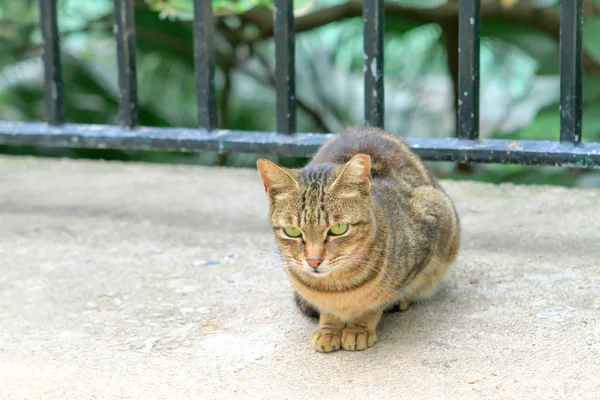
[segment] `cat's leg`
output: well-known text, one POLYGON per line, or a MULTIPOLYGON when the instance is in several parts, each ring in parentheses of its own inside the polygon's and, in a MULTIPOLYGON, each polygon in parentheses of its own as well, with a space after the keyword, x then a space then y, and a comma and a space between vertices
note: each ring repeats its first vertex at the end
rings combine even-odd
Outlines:
POLYGON ((296 292, 294 292, 295 301, 298 307, 302 313, 309 317, 318 317, 321 315, 320 314, 319 310, 306 301, 296 292))
POLYGON ((407 310, 410 304, 411 303, 407 300, 402 300, 398 305, 398 307, 399 311, 403 311, 407 310))
POLYGON ((394 304, 385 310, 385 312, 392 312, 405 311, 409 308, 410 304, 410 300, 402 300, 397 303, 394 304))
POLYGON ((342 346, 345 350, 356 351, 364 350, 373 346, 376 341, 376 328, 382 314, 382 310, 378 309, 366 313, 355 319, 348 322, 342 334, 342 346))
POLYGON ((342 331, 344 327, 344 323, 338 318, 331 314, 325 312, 321 312, 319 324, 320 328, 313 332, 311 342, 312 348, 319 352, 330 352, 339 350, 341 345, 342 331))

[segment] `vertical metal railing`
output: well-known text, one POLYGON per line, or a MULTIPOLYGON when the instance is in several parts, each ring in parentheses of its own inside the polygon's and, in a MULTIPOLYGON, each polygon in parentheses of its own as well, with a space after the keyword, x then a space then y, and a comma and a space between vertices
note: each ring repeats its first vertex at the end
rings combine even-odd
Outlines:
POLYGON ((40 24, 42 36, 42 55, 44 67, 44 92, 46 120, 51 125, 56 125, 65 123, 65 111, 63 91, 63 84, 60 51, 60 43, 57 25, 57 17, 56 0, 40 0, 40 24))
POLYGON ((459 45, 458 49, 459 55, 458 98, 458 138, 474 140, 479 138, 480 100, 480 31, 481 23, 480 0, 459 0, 459 45))
POLYGON ((274 0, 274 23, 275 53, 276 70, 275 68, 276 82, 276 93, 277 103, 276 110, 277 132, 285 134, 292 134, 296 132, 297 127, 296 116, 297 112, 296 107, 295 68, 295 28, 293 8, 293 0, 274 0))
POLYGON ((218 125, 218 119, 215 83, 215 62, 214 39, 214 28, 212 6, 212 0, 194 0, 194 19, 193 23, 194 43, 195 79, 196 81, 198 124, 200 128, 211 130, 216 129, 218 125))
POLYGON ((367 125, 384 128, 384 111, 385 107, 384 88, 384 37, 385 7, 384 0, 366 0, 363 5, 364 35, 364 117, 367 125))
MULTIPOLYGON (((194 57, 197 94, 198 125, 203 130, 214 131, 216 135, 180 128, 146 127, 131 138, 128 130, 138 126, 139 120, 136 67, 136 39, 134 13, 134 0, 115 0, 115 37, 117 48, 120 114, 121 127, 107 126, 99 130, 84 124, 65 124, 65 106, 60 56, 60 39, 57 27, 57 0, 40 0, 40 23, 42 34, 46 119, 49 125, 62 125, 59 131, 45 124, 0 122, 0 143, 91 148, 190 149, 201 151, 229 151, 270 152, 304 157, 323 143, 324 138, 316 135, 286 136, 297 131, 295 80, 295 36, 293 0, 274 0, 274 31, 276 64, 277 130, 281 135, 262 135, 256 132, 234 131, 219 131, 215 79, 215 36, 212 0, 194 0, 194 57), (180 146, 183 137, 187 145, 180 146), (186 130, 185 136, 176 136, 186 130)), ((558 165, 564 164, 591 167, 600 166, 600 143, 582 143, 582 51, 583 0, 561 1, 560 17, 560 141, 479 139, 481 0, 459 0, 458 11, 459 35, 458 108, 458 136, 461 140, 434 138, 406 139, 412 148, 427 160, 558 165)), ((364 36, 364 117, 366 125, 384 127, 384 93, 384 0, 365 0, 363 4, 364 36)))
POLYGON ((583 0, 563 0, 561 4, 560 37, 560 142, 580 143, 582 136, 582 100, 583 96, 582 83, 582 40, 583 18, 583 0))
POLYGON ((114 0, 115 13, 114 24, 114 31, 117 47, 118 71, 120 114, 120 119, 121 125, 128 128, 132 128, 138 125, 139 121, 139 112, 137 88, 136 49, 136 35, 134 15, 134 7, 133 0, 114 0))

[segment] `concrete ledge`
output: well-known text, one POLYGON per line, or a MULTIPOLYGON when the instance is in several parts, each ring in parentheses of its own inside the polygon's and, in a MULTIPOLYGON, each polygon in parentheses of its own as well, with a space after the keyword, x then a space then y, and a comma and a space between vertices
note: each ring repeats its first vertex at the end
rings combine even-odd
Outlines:
POLYGON ((317 354, 310 349, 309 337, 316 324, 296 311, 268 224, 267 203, 258 174, 250 170, 0 157, 0 398, 5 399, 263 399, 329 399, 544 398, 598 398, 600 382, 600 191, 444 182, 458 207, 464 232, 461 255, 437 296, 404 312, 385 315, 376 347, 361 353, 317 354))

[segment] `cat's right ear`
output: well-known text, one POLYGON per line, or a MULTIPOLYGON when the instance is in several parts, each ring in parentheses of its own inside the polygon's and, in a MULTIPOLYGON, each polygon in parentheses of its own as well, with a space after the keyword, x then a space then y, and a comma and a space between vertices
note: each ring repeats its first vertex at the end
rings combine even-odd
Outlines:
POLYGON ((369 156, 365 154, 356 154, 345 164, 335 181, 331 184, 330 188, 336 188, 346 193, 346 196, 354 196, 356 193, 369 194, 371 185, 371 160, 369 156))
POLYGON ((298 189, 299 185, 290 172, 269 160, 260 158, 257 162, 257 167, 263 181, 265 189, 270 198, 274 198, 290 190, 298 189))

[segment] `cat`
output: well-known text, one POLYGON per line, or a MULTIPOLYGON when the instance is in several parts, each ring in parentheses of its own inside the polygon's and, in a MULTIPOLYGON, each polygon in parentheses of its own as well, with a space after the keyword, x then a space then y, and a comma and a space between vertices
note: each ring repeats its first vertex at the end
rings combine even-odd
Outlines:
POLYGON ((404 311, 411 302, 425 298, 433 292, 457 256, 460 240, 460 222, 454 204, 421 160, 401 139, 378 128, 354 127, 335 135, 322 146, 308 164, 302 169, 284 168, 266 159, 258 159, 257 164, 270 204, 270 221, 281 251, 288 276, 296 292, 297 303, 306 314, 319 316, 319 328, 312 333, 311 346, 317 352, 331 352, 341 349, 359 351, 372 347, 377 340, 376 328, 384 310, 394 307, 404 311))

